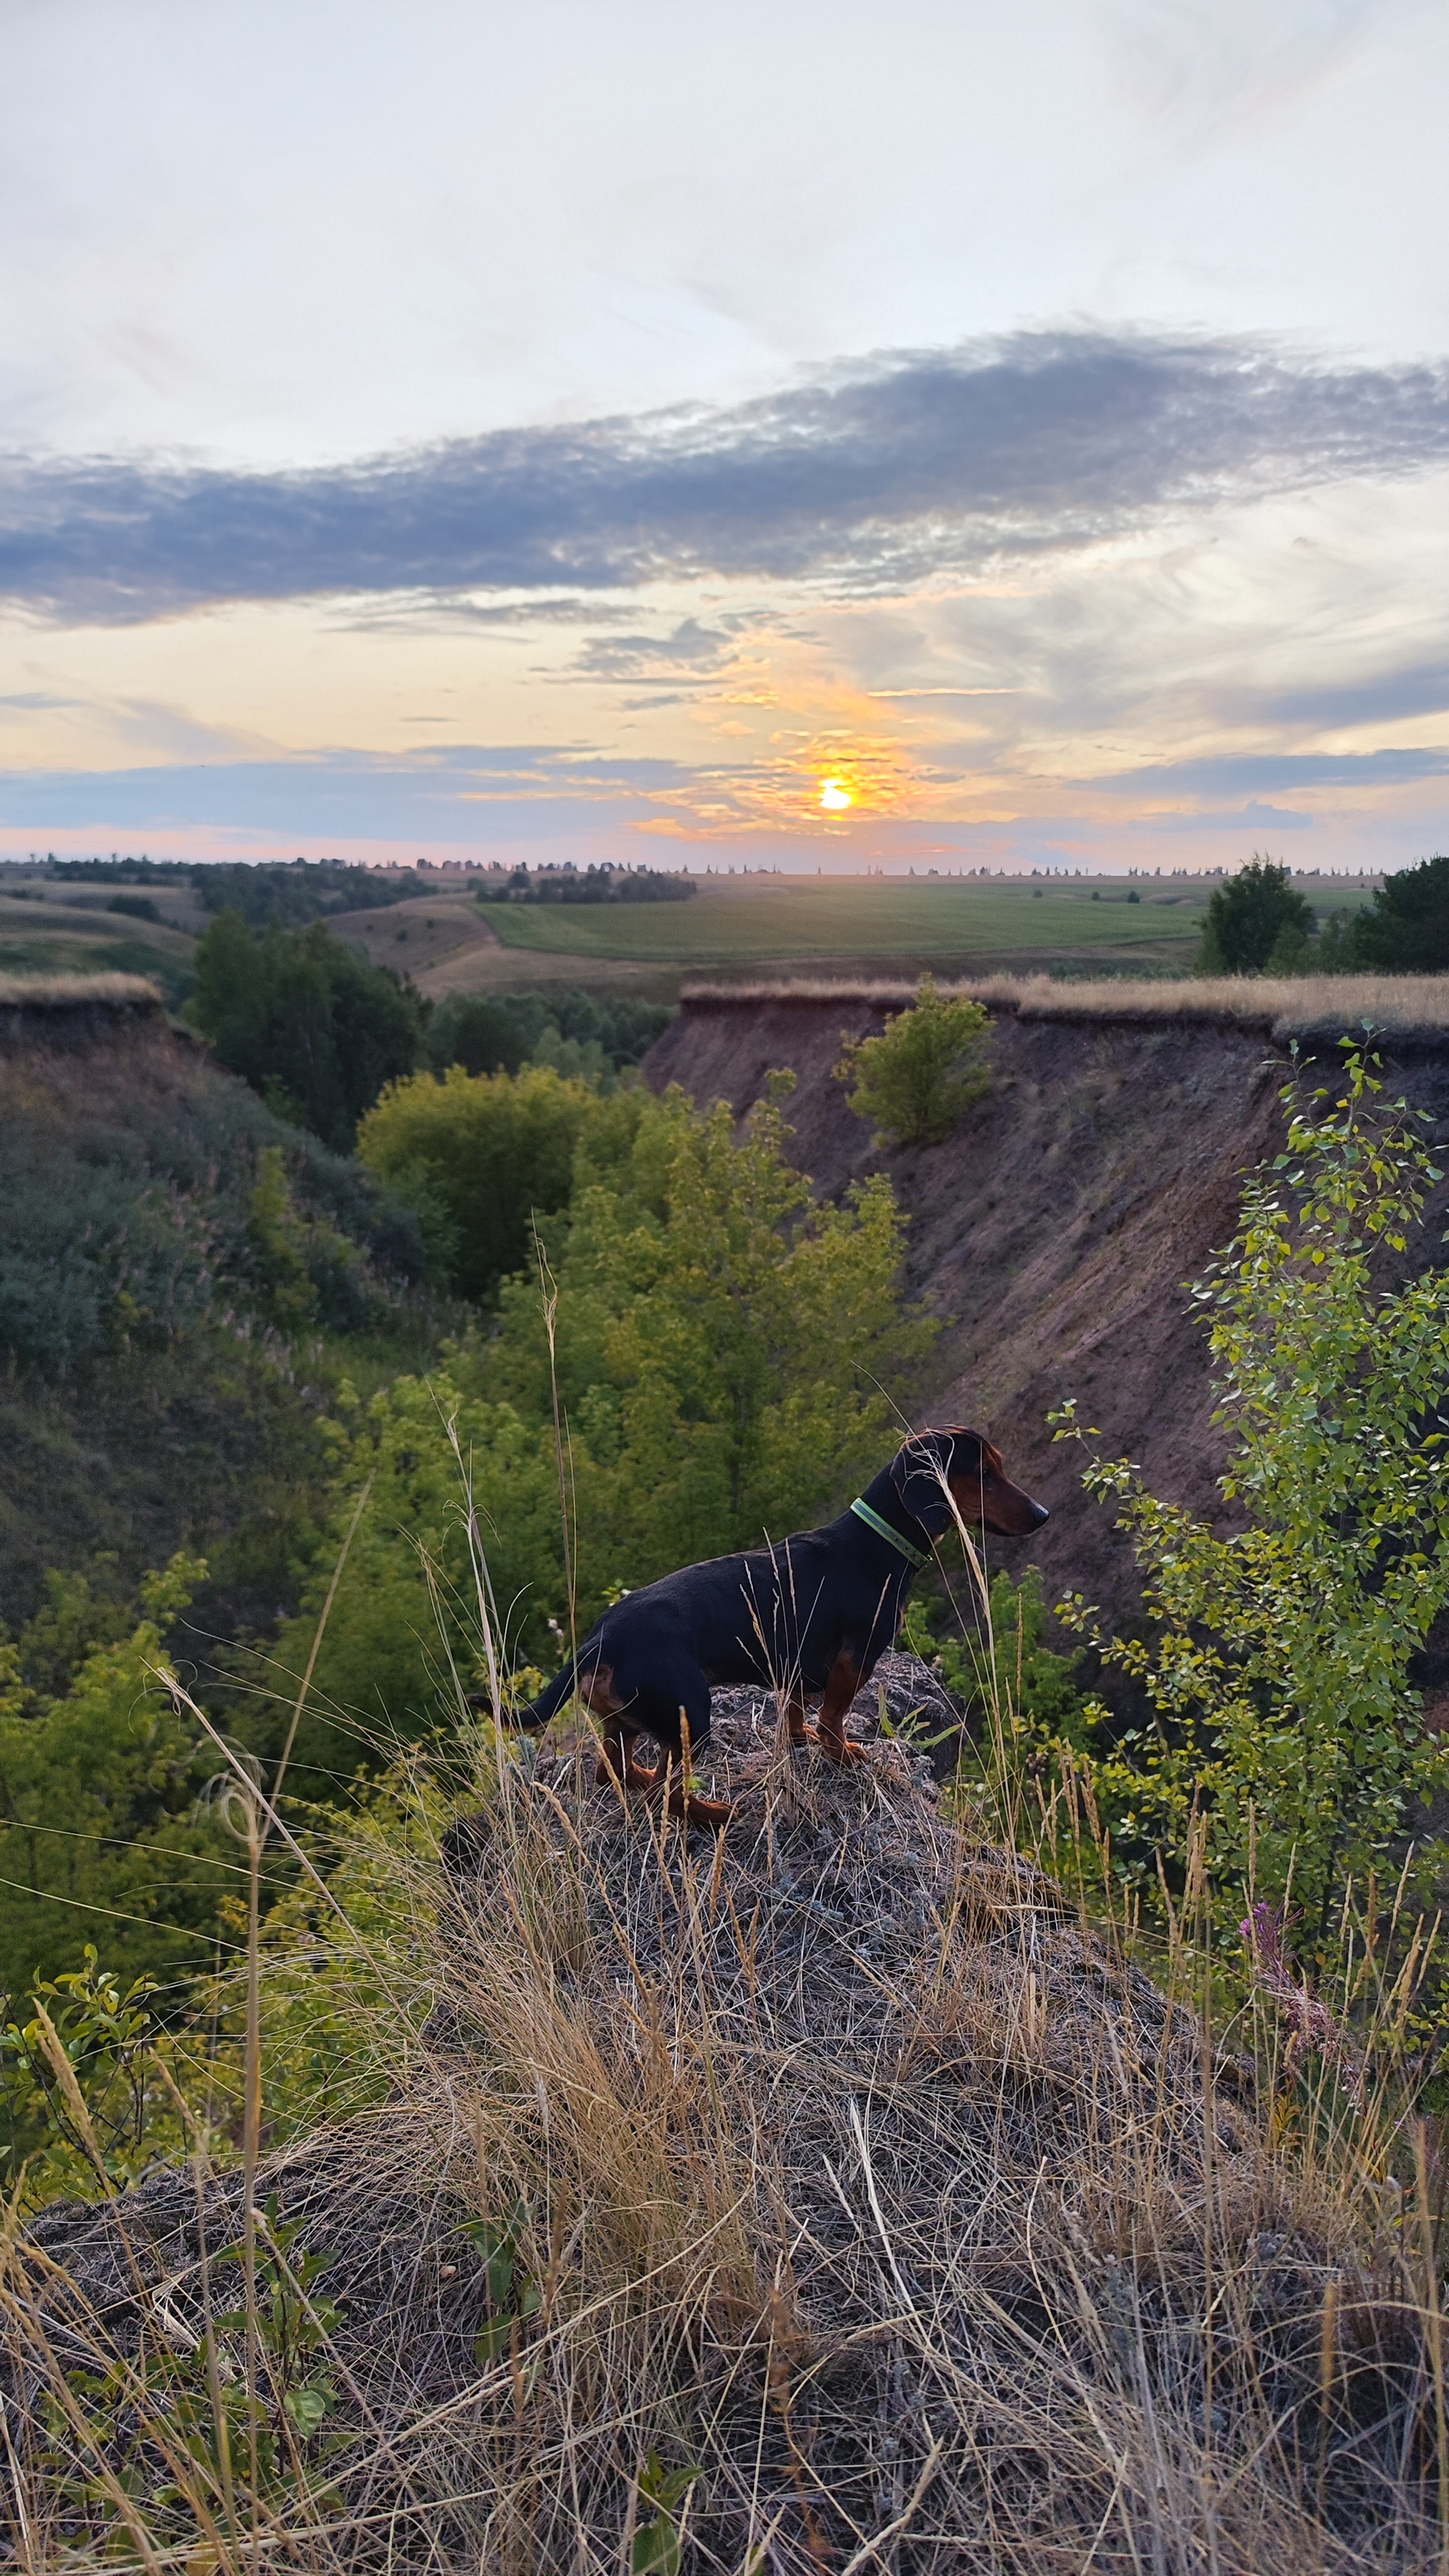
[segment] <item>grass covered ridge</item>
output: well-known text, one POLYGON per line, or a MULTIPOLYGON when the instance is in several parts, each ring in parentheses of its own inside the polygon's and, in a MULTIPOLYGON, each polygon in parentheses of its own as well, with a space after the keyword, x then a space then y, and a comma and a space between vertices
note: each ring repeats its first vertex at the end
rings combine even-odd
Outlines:
MULTIPOLYGON (((1150 1021, 1228 1020, 1286 1037, 1304 1029, 1361 1029, 1366 1022, 1387 1033, 1449 1030, 1449 976, 1254 977, 1068 980, 1041 975, 993 975, 940 982, 942 996, 970 999, 1028 1018, 1091 1018, 1150 1021)), ((680 997, 684 1009, 866 1003, 897 1011, 916 1001, 917 985, 903 979, 875 976, 860 978, 787 978, 734 983, 689 982, 680 997)))

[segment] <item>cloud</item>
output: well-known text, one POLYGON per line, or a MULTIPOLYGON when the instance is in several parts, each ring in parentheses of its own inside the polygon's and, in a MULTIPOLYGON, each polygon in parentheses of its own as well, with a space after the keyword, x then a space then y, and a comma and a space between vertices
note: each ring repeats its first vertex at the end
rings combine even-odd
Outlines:
POLYGON ((1072 783, 1103 789, 1130 790, 1140 794, 1164 790, 1190 794, 1248 795, 1330 786, 1384 788, 1449 776, 1448 747, 1391 748, 1362 753, 1265 753, 1235 754, 1143 767, 1072 783))
POLYGON ((650 796, 676 788, 681 774, 672 762, 575 752, 566 747, 504 748, 449 745, 418 747, 398 756, 346 749, 276 760, 236 759, 87 771, 58 769, 0 772, 0 829, 102 829, 129 832, 194 830, 221 827, 313 838, 395 839, 483 844, 500 815, 513 836, 545 839, 646 818, 650 796))
POLYGON ((1449 714, 1449 659, 1438 657, 1334 685, 1309 681, 1292 688, 1265 688, 1260 691, 1216 689, 1207 694, 1212 713, 1221 721, 1331 731, 1424 716, 1449 714))
POLYGON ((1019 334, 944 351, 887 354, 746 404, 505 431, 337 467, 264 474, 147 460, 13 458, 0 473, 0 596, 60 619, 135 621, 220 602, 328 595, 552 593, 607 594, 670 577, 768 577, 864 591, 896 591, 949 568, 1093 543, 1175 511, 1366 476, 1403 477, 1449 461, 1449 368, 1329 364, 1267 341, 1079 330, 1019 334))
POLYGON ((1252 799, 1236 811, 1211 810, 1186 813, 1152 813, 1132 818, 1127 828, 1151 834, 1213 832, 1267 828, 1276 832, 1312 829, 1317 819, 1309 813, 1252 799))
POLYGON ((713 679, 734 657, 738 647, 729 635, 688 616, 668 638, 657 639, 644 634, 625 634, 592 638, 582 649, 573 668, 579 676, 600 680, 642 682, 652 679, 677 683, 682 678, 713 679))

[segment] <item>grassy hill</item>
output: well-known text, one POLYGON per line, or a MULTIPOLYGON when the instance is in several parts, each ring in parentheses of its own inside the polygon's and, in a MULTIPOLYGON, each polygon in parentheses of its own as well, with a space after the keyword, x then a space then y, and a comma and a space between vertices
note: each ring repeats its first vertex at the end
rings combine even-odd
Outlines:
POLYGON ((414 1224, 359 1169, 275 1118, 197 1044, 172 1031, 147 989, 95 974, 56 986, 31 977, 6 981, 0 1048, 0 1621, 16 1627, 36 1614, 50 1570, 79 1574, 125 1602, 141 1574, 182 1546, 211 1557, 215 1585, 202 1614, 223 1629, 269 1623, 291 1596, 323 1465, 316 1425, 341 1364, 365 1383, 429 1347, 435 1323, 426 1295, 401 1291, 422 1260, 414 1224), (279 1248, 259 1225, 253 1195, 266 1154, 278 1157, 292 1235, 279 1248), (293 1252, 318 1275, 288 1303, 276 1262, 293 1252))

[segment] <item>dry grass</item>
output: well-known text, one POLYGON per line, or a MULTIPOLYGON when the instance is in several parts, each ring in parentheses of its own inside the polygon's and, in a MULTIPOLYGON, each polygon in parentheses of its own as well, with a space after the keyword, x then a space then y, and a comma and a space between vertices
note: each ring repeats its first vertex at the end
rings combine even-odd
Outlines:
MULTIPOLYGON (((1329 2576, 1443 2569, 1436 2443, 1444 2399, 1428 2235, 1383 2181, 1382 2141, 1285 2120, 1185 2003, 1171 2002, 1029 1865, 947 1818, 922 1761, 883 1741, 850 1773, 780 1753, 770 1701, 722 1693, 711 1752, 739 1807, 725 1838, 692 1840, 617 1802, 568 1751, 514 1767, 436 1862, 397 1873, 414 1966, 386 2009, 358 2013, 358 2039, 397 2064, 395 2100, 271 2161, 258 2185, 328 2253, 335 2449, 293 2442, 285 2476, 252 2502, 238 2451, 184 2436, 177 2373, 201 2389, 207 2315, 234 2304, 242 2177, 163 2170, 111 2207, 53 2211, 8 2252, 3 2289, 11 2529, 26 2569, 163 2568, 446 2569, 622 2576, 638 2571, 1024 2576, 1329 2576)), ((213 2414, 240 2349, 232 2327, 214 2334, 213 2414)))
MULTIPOLYGON (((1449 1030, 1449 976, 1130 979, 1077 980, 996 975, 942 984, 943 993, 974 998, 1027 1019, 1175 1020, 1223 1022, 1263 1028, 1281 1039, 1306 1030, 1359 1029, 1367 1019, 1383 1031, 1406 1034, 1449 1030)), ((730 984, 693 983, 683 988, 684 1009, 864 1003, 897 1010, 914 999, 915 984, 897 979, 839 981, 819 978, 730 984)))
POLYGON ((27 976, 0 974, 0 1007, 42 1011, 64 1009, 79 1004, 116 1008, 142 1006, 159 1008, 162 998, 159 987, 144 977, 118 972, 101 972, 27 976))

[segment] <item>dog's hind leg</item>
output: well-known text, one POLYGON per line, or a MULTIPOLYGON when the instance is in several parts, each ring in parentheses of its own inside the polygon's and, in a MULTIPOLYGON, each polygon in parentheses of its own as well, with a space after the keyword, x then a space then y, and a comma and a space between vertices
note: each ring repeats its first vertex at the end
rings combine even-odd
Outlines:
POLYGON ((702 1753, 709 1737, 711 1705, 708 1681, 693 1657, 679 1656, 654 1667, 647 1686, 629 1706, 630 1718, 637 1717, 660 1745, 663 1758, 650 1783, 651 1794, 664 1794, 667 1813, 691 1826, 723 1827, 733 1812, 728 1803, 703 1797, 689 1789, 689 1775, 694 1758, 702 1753))
POLYGON ((652 1788, 657 1774, 636 1764, 633 1757, 639 1731, 625 1728, 616 1712, 605 1719, 599 1735, 599 1753, 596 1765, 596 1781, 599 1786, 617 1785, 623 1792, 652 1788))
POLYGON ((838 1655, 828 1677, 813 1739, 829 1760, 842 1767, 867 1762, 870 1758, 867 1748, 845 1738, 843 1720, 860 1684, 860 1665, 846 1649, 838 1655))

